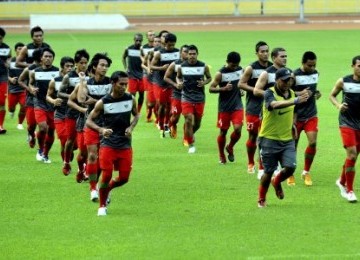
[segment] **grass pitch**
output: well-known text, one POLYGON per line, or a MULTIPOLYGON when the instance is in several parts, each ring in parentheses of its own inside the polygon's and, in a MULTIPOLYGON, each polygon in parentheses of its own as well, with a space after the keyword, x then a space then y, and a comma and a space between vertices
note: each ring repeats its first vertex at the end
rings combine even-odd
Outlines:
MULTIPOLYGON (((219 166, 216 138, 219 130, 215 127, 217 115, 217 95, 208 94, 202 127, 196 135, 197 154, 189 155, 181 143, 181 139, 160 139, 155 125, 146 123, 144 113, 133 135, 134 163, 130 183, 113 191, 108 217, 96 217, 98 205, 89 201, 88 183, 76 184, 75 177, 76 164, 72 163, 73 173, 66 178, 61 172, 62 165, 57 139, 50 154, 52 164, 42 164, 35 160, 36 150, 29 149, 26 143, 26 132, 17 130, 15 119, 6 118, 7 135, 0 136, 1 165, 0 174, 2 186, 0 190, 1 213, 0 220, 2 258, 7 259, 101 259, 273 259, 282 258, 337 259, 346 257, 351 259, 360 257, 359 242, 359 204, 351 204, 342 199, 335 184, 345 157, 340 138, 337 121, 337 111, 328 100, 329 92, 338 78, 351 73, 351 58, 360 53, 356 43, 360 35, 360 31, 336 31, 264 32, 215 32, 177 33, 179 46, 183 44, 196 44, 199 48, 199 59, 211 65, 213 75, 224 63, 228 52, 235 50, 241 52, 243 68, 255 59, 254 46, 258 40, 266 40, 271 47, 284 46, 288 52, 288 66, 294 69, 299 67, 303 51, 314 50, 318 56, 318 69, 320 73, 319 89, 323 95, 318 102, 319 120, 318 151, 311 171, 314 185, 307 188, 300 179, 306 139, 303 134, 299 145, 298 166, 296 173, 296 186, 291 188, 284 185, 285 199, 281 201, 277 199, 272 188, 269 189, 267 209, 257 209, 257 195, 258 181, 255 175, 246 174, 246 157, 245 142, 248 134, 243 127, 242 137, 235 149, 236 162, 219 166)), ((56 53, 56 66, 63 55, 72 56, 77 49, 85 48, 92 54, 101 51, 107 51, 114 62, 109 72, 122 68, 121 57, 124 48, 132 43, 133 32, 89 34, 71 33, 46 33, 45 37, 56 53)), ((8 34, 4 41, 12 46, 18 41, 29 42, 28 34, 8 34)))

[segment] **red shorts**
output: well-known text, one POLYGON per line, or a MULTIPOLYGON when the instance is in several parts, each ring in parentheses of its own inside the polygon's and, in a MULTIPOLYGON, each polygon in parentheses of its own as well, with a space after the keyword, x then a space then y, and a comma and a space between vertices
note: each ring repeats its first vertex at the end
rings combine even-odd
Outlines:
POLYGON ((356 130, 348 127, 340 127, 340 131, 342 139, 343 144, 345 148, 349 147, 356 146, 358 152, 359 150, 360 152, 360 130, 356 130))
POLYGON ((68 138, 72 140, 75 140, 76 138, 77 131, 76 130, 76 119, 69 118, 65 118, 65 122, 66 128, 67 133, 66 133, 68 138))
POLYGON ((29 126, 33 126, 35 125, 36 127, 36 121, 35 116, 34 107, 27 106, 26 109, 26 117, 27 125, 29 126))
POLYGON ((66 139, 67 138, 67 134, 65 120, 57 119, 55 119, 54 122, 55 128, 58 138, 62 140, 62 139, 66 139))
POLYGON ((171 102, 172 88, 163 88, 155 84, 153 84, 154 93, 155 95, 156 101, 162 104, 168 103, 170 104, 171 102))
POLYGON ((86 127, 84 129, 84 141, 85 145, 99 145, 100 141, 100 134, 96 131, 86 127))
POLYGON ((147 76, 144 76, 143 79, 144 90, 146 91, 150 91, 148 90, 152 89, 152 83, 148 80, 147 76))
POLYGON ((81 132, 77 132, 76 138, 78 149, 81 151, 85 151, 87 148, 85 144, 84 137, 84 133, 83 131, 81 132))
POLYGON ((128 88, 128 92, 133 94, 137 92, 144 92, 144 87, 143 80, 141 79, 129 78, 128 88))
POLYGON ((241 125, 243 124, 244 112, 242 108, 241 110, 237 110, 232 112, 219 112, 218 115, 217 127, 221 129, 229 129, 231 123, 234 125, 241 125))
POLYGON ((8 86, 7 82, 0 82, 0 106, 5 106, 5 103, 7 95, 8 90, 8 86))
POLYGON ((34 108, 35 118, 37 124, 44 123, 45 121, 50 129, 54 129, 55 128, 54 121, 54 111, 46 111, 42 109, 36 108, 34 108))
POLYGON ((147 102, 150 103, 155 103, 156 101, 155 93, 153 84, 151 82, 147 82, 149 83, 147 91, 147 102))
POLYGON ((302 130, 304 130, 306 134, 306 132, 318 132, 318 117, 313 117, 305 121, 296 121, 295 125, 296 125, 297 132, 298 136, 299 136, 302 130))
POLYGON ((8 93, 8 110, 10 111, 14 111, 17 104, 20 104, 21 106, 25 106, 26 99, 26 95, 25 90, 24 92, 12 93, 8 93))
POLYGON ((179 99, 172 99, 171 102, 171 114, 178 115, 180 115, 182 113, 182 109, 181 100, 179 99))
POLYGON ((246 114, 246 117, 247 131, 255 134, 259 134, 258 133, 260 129, 261 123, 260 117, 257 115, 246 114))
POLYGON ((197 103, 183 102, 181 103, 182 107, 182 113, 183 115, 192 114, 196 117, 198 118, 203 116, 205 103, 197 103))
POLYGON ((132 148, 122 149, 116 149, 108 147, 100 147, 99 153, 99 157, 100 167, 103 170, 113 170, 113 168, 118 169, 119 172, 130 172, 132 168, 132 148))

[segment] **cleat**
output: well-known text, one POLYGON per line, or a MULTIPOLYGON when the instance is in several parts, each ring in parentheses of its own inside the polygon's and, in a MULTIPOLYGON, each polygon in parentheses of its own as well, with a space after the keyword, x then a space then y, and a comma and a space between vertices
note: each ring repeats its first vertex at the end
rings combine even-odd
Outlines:
POLYGON ((348 199, 348 196, 347 189, 344 185, 340 183, 340 179, 339 178, 336 182, 336 184, 339 188, 341 193, 341 196, 346 199, 348 199))
POLYGON ((290 186, 295 186, 295 179, 293 175, 291 175, 287 180, 287 185, 290 186))
POLYGON ((352 191, 351 191, 347 193, 347 199, 350 203, 354 203, 357 202, 357 198, 354 192, 352 191))
POLYGON ((153 119, 151 118, 146 118, 146 122, 149 123, 153 122, 153 119))
POLYGON ((78 170, 76 177, 76 179, 77 183, 81 183, 86 180, 86 172, 85 168, 81 171, 82 170, 78 170))
POLYGON ((36 143, 36 141, 35 137, 34 137, 29 134, 28 135, 27 141, 28 143, 30 148, 34 148, 36 143))
POLYGON ((18 130, 24 130, 24 128, 22 124, 18 124, 17 127, 18 130))
POLYGON ((99 198, 98 191, 96 190, 91 190, 90 195, 90 200, 93 202, 97 202, 99 198))
POLYGON ((248 167, 247 172, 250 174, 254 174, 255 172, 255 165, 253 164, 248 164, 248 167))
POLYGON ((310 174, 308 172, 304 171, 301 176, 301 177, 304 181, 304 184, 307 186, 312 186, 312 182, 310 174))
POLYGON ((263 208, 267 206, 266 203, 265 199, 259 199, 258 202, 258 206, 259 208, 263 208))
POLYGON ((259 169, 257 175, 257 179, 260 180, 261 180, 261 179, 264 174, 264 169, 259 169))
POLYGON ((68 163, 64 163, 64 165, 62 169, 63 174, 66 176, 68 176, 71 172, 71 165, 68 163))
POLYGON ((0 134, 4 134, 8 131, 6 129, 0 128, 0 134))
POLYGON ((190 146, 189 145, 188 141, 184 139, 183 140, 183 145, 186 147, 190 146))
POLYGON ((170 137, 174 139, 178 138, 177 137, 177 129, 176 125, 172 125, 170 128, 170 137))
POLYGON ((274 178, 272 178, 271 182, 275 190, 276 195, 280 200, 284 199, 284 193, 283 191, 280 183, 277 185, 274 184, 274 178))
POLYGON ((43 161, 43 159, 42 150, 41 152, 40 148, 36 154, 36 160, 39 161, 43 161))
POLYGON ((43 154, 42 160, 44 163, 49 164, 51 163, 51 161, 48 156, 44 156, 43 154))
POLYGON ((220 156, 219 163, 220 164, 224 165, 225 164, 227 163, 225 156, 220 156))
POLYGON ((107 208, 105 207, 100 207, 98 210, 97 216, 106 216, 107 214, 107 208))
POLYGON ((234 157, 233 150, 229 148, 229 146, 228 144, 225 148, 226 152, 227 150, 228 155, 227 157, 230 162, 234 162, 235 157, 234 159, 234 157))
POLYGON ((194 145, 192 144, 190 145, 189 146, 188 153, 191 154, 195 153, 196 151, 196 149, 194 145))

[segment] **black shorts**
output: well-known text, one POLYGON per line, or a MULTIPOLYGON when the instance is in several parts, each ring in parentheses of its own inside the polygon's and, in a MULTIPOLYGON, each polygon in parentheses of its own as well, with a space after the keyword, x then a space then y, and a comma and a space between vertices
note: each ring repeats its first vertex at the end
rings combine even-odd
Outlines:
POLYGON ((268 139, 264 137, 260 137, 259 142, 260 154, 264 168, 264 173, 273 173, 277 168, 279 161, 281 165, 281 167, 296 168, 296 157, 295 142, 294 140, 286 141, 281 141, 268 139))

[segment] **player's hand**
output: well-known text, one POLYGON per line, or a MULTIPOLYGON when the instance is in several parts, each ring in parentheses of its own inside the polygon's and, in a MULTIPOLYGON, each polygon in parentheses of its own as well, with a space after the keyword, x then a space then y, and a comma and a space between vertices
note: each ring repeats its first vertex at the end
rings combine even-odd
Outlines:
POLYGON ((224 91, 231 91, 233 87, 234 86, 230 83, 232 82, 228 82, 225 86, 224 88, 223 86, 224 91))
POLYGON ((94 104, 98 101, 97 100, 89 96, 87 96, 88 98, 84 103, 85 105, 89 105, 94 104))
POLYGON ((16 85, 18 82, 18 77, 14 77, 9 80, 11 84, 16 85))
POLYGON ((113 131, 112 129, 102 128, 101 127, 102 131, 101 129, 101 134, 102 134, 104 138, 109 138, 110 136, 113 132, 113 131))
POLYGON ((316 100, 317 100, 322 96, 320 92, 321 91, 316 90, 314 94, 316 100))
POLYGON ((200 87, 204 87, 205 83, 204 85, 204 81, 205 80, 201 79, 197 81, 198 85, 196 86, 200 87))
POLYGON ((348 104, 346 103, 342 103, 339 107, 340 112, 346 112, 344 111, 348 110, 348 104))
POLYGON ((29 86, 29 91, 32 95, 36 95, 38 93, 39 89, 40 88, 30 87, 29 86))
POLYGON ((61 105, 63 101, 61 98, 56 98, 54 102, 54 106, 61 106, 61 105))
POLYGON ((132 134, 132 129, 133 128, 129 127, 125 129, 125 136, 129 138, 131 138, 132 134))

